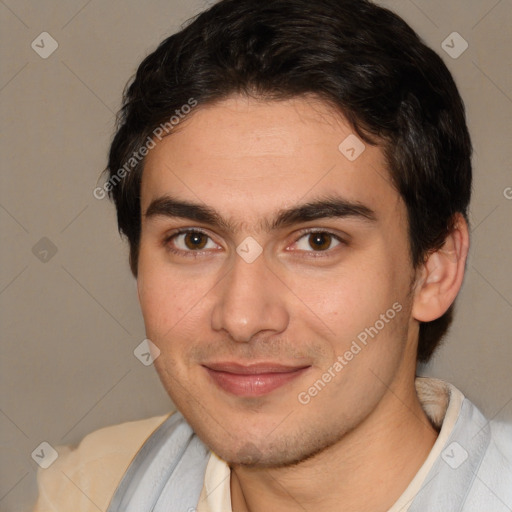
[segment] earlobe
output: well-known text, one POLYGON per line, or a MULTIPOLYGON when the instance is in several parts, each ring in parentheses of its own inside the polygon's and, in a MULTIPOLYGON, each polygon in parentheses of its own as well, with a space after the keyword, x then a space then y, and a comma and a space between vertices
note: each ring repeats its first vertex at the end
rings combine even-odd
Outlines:
POLYGON ((460 213, 456 215, 453 229, 448 235, 442 248, 430 254, 427 260, 423 265, 420 277, 416 287, 412 314, 415 319, 422 322, 430 322, 442 316, 454 301, 462 285, 469 246, 469 235, 467 223, 460 213))

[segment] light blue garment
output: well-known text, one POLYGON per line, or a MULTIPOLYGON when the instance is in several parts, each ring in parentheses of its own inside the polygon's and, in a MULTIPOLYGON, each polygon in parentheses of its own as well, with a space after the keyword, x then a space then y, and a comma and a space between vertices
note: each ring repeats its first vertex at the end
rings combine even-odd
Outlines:
POLYGON ((171 416, 148 438, 131 463, 112 498, 107 512, 190 512, 195 511, 203 484, 205 471, 210 452, 195 434, 181 414, 177 412, 171 416))
POLYGON ((441 456, 435 462, 409 509, 410 512, 512 512, 512 425, 489 421, 484 417, 474 404, 465 398, 462 403, 460 412, 452 432, 443 449, 441 456))
MULTIPOLYGON (((410 505, 409 512, 512 512, 512 426, 487 420, 468 399, 464 399, 456 423, 440 457, 436 461, 427 476, 422 487, 410 505)), ((175 413, 168 418, 148 439, 136 456, 125 474, 112 499, 107 512, 192 512, 196 509, 203 484, 206 467, 211 452, 198 438, 180 413, 175 413)))

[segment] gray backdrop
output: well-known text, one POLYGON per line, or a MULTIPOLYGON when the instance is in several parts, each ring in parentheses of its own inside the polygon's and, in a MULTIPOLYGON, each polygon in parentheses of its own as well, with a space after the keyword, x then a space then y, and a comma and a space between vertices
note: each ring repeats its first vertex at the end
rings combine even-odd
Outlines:
MULTIPOLYGON (((152 367, 145 367, 132 353, 145 336, 134 283, 127 264, 127 251, 116 231, 114 208, 107 200, 96 200, 92 193, 104 164, 122 89, 144 56, 207 3, 199 0, 83 0, 63 1, 0 0, 1 44, 0 98, 3 133, 1 138, 2 178, 0 198, 1 252, 0 300, 3 337, 1 348, 1 435, 0 510, 5 511, 27 510, 35 499, 33 450, 44 440, 53 445, 77 443, 84 435, 103 426, 164 413, 173 408, 152 367)), ((512 327, 512 280, 510 271, 512 192, 511 158, 512 78, 510 63, 512 2, 508 0, 388 0, 382 3, 400 13, 443 58, 454 74, 466 103, 475 149, 475 190, 472 208, 472 247, 464 286, 458 303, 457 320, 445 345, 430 366, 420 371, 452 381, 490 417, 512 419, 512 385, 510 332, 512 327)))

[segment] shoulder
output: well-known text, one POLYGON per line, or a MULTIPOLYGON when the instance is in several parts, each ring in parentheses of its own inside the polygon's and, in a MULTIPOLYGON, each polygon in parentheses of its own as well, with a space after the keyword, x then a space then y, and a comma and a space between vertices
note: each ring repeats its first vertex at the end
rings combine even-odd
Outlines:
POLYGON ((480 512, 484 511, 503 512, 512 510, 512 425, 487 419, 477 407, 456 388, 451 384, 429 379, 415 383, 423 406, 432 422, 440 427, 439 436, 429 456, 433 462, 427 475, 421 474, 421 489, 416 488, 413 502, 409 510, 414 511, 433 510, 469 512, 480 512), (421 491, 428 486, 428 492, 421 491))
POLYGON ((39 469, 37 475, 39 495, 34 512, 87 511, 106 510, 112 495, 131 462, 148 437, 173 413, 141 420, 128 422, 102 428, 85 436, 77 447, 61 446, 56 447, 59 457, 48 469, 39 469))
POLYGON ((512 510, 512 424, 493 421, 489 421, 490 440, 481 464, 478 469, 472 490, 468 498, 468 510, 480 510, 485 506, 488 510, 505 511, 512 510))
MULTIPOLYGON (((467 436, 463 445, 466 449, 468 462, 474 457, 477 464, 467 472, 468 492, 462 510, 469 512, 485 510, 492 510, 498 512, 512 511, 512 424, 508 422, 501 422, 486 419, 473 403, 466 400, 470 412, 465 418, 466 427, 471 436, 467 436)), ((464 475, 463 467, 468 463, 464 462, 456 471, 464 475)))

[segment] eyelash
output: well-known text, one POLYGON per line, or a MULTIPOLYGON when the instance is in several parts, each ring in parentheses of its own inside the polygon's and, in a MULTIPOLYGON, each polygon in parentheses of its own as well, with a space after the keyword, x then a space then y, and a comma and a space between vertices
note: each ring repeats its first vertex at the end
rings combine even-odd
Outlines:
POLYGON ((204 235, 213 240, 209 234, 202 230, 198 228, 184 228, 177 230, 170 235, 164 239, 164 245, 168 251, 181 256, 196 258, 200 256, 204 253, 206 253, 209 251, 183 251, 179 249, 175 249, 170 243, 172 240, 182 234, 199 233, 204 235))
MULTIPOLYGON (((175 238, 182 234, 199 233, 207 237, 213 241, 212 237, 206 232, 198 228, 183 228, 175 231, 164 239, 163 244, 168 251, 181 256, 196 258, 208 252, 210 250, 193 250, 185 251, 172 247, 170 242, 175 238)), ((301 231, 300 234, 293 243, 295 244, 303 238, 308 235, 317 233, 329 235, 341 245, 347 245, 347 241, 338 235, 328 230, 314 229, 301 231)), ((315 258, 330 257, 337 246, 335 248, 322 251, 303 251, 307 256, 302 257, 315 258)))

